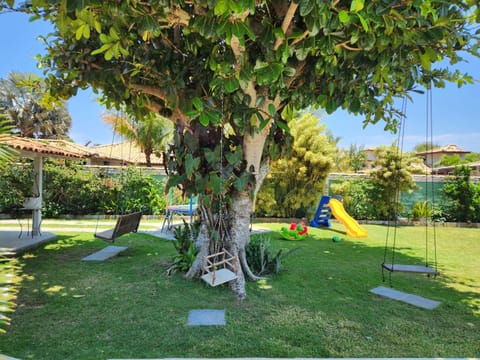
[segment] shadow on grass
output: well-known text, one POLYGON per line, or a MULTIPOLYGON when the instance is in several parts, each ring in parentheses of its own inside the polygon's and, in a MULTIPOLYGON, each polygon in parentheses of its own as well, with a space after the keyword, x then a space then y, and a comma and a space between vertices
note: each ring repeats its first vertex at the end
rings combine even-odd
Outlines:
MULTIPOLYGON (((44 359, 53 358, 80 359, 196 357, 375 357, 433 357, 478 356, 480 320, 471 301, 479 296, 475 290, 475 277, 459 279, 449 266, 441 267, 442 276, 435 280, 423 276, 395 273, 394 285, 397 289, 441 301, 442 305, 432 312, 372 295, 368 290, 381 284, 381 264, 383 257, 384 227, 368 226, 369 238, 359 240, 346 238, 339 242, 331 241, 331 230, 310 229, 310 238, 301 242, 281 241, 276 229, 270 236, 273 248, 300 249, 283 261, 284 271, 261 283, 247 282, 248 299, 239 303, 226 286, 212 288, 199 281, 186 281, 180 273, 166 277, 165 270, 175 252, 171 242, 141 234, 132 234, 121 238, 115 243, 130 248, 116 257, 100 263, 88 263, 80 261, 83 256, 109 245, 88 234, 59 237, 58 241, 23 256, 25 280, 18 299, 19 305, 7 334, 0 338, 0 348, 7 354, 21 358, 44 359), (225 309, 227 323, 225 327, 187 327, 186 322, 190 309, 225 309), (459 280, 465 284, 462 292, 454 287, 459 280)), ((417 232, 413 232, 401 239, 409 245, 399 250, 398 261, 416 263, 422 260, 417 232)), ((463 262, 476 261, 473 257, 479 245, 469 244, 472 253, 465 254, 463 262)))

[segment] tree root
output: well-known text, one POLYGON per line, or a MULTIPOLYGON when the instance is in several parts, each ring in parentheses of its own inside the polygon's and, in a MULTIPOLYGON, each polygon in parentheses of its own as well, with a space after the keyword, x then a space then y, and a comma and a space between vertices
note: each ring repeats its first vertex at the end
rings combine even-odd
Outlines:
POLYGON ((260 277, 254 274, 253 273, 250 268, 247 261, 245 251, 240 251, 239 254, 239 258, 241 265, 242 269, 244 272, 248 277, 250 279, 253 281, 265 280, 267 278, 263 277, 260 277))

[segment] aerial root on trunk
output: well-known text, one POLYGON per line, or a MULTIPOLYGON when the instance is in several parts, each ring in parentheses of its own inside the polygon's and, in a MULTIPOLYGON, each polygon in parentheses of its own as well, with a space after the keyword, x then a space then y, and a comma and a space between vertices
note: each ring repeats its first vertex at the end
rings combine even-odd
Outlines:
POLYGON ((242 269, 244 272, 248 277, 250 279, 253 281, 265 280, 267 278, 263 277, 260 277, 254 274, 253 273, 250 268, 247 261, 245 251, 239 251, 239 258, 241 265, 242 269))

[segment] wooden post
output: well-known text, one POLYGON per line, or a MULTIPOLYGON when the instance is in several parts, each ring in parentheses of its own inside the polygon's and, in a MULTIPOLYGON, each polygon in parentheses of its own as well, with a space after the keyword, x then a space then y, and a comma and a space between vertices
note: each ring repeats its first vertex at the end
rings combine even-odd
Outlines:
POLYGON ((32 236, 40 235, 40 229, 42 218, 41 206, 42 204, 43 175, 43 156, 35 156, 33 166, 34 175, 34 179, 32 192, 33 196, 38 197, 40 205, 39 208, 33 209, 32 214, 32 236))

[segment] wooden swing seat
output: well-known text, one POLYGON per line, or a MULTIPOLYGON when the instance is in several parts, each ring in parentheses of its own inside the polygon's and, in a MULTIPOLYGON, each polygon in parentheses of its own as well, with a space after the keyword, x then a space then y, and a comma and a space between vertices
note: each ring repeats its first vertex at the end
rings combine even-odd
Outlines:
POLYGON ((409 265, 393 264, 389 264, 385 263, 381 265, 385 269, 391 272, 398 272, 415 273, 419 273, 431 275, 438 275, 439 273, 438 271, 430 267, 421 265, 409 265))
POLYGON ((237 278, 238 266, 238 257, 231 254, 223 248, 220 252, 203 257, 203 265, 202 269, 203 275, 200 277, 211 286, 216 286, 233 280, 237 278))
POLYGON ((110 242, 114 242, 116 238, 128 233, 137 232, 140 222, 142 216, 142 212, 135 212, 128 214, 119 216, 116 224, 114 228, 97 233, 94 234, 94 237, 110 242))

